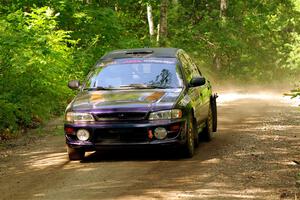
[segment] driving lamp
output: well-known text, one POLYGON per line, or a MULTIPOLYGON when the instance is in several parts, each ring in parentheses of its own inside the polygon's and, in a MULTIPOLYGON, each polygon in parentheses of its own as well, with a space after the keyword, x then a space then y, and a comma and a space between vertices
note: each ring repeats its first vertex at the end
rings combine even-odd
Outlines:
POLYGON ((89 139, 90 135, 88 131, 84 129, 79 129, 76 134, 77 138, 82 141, 87 141, 89 139))
POLYGON ((154 130, 154 134, 156 138, 162 140, 160 139, 165 139, 167 135, 167 130, 166 129, 162 127, 159 127, 154 130))

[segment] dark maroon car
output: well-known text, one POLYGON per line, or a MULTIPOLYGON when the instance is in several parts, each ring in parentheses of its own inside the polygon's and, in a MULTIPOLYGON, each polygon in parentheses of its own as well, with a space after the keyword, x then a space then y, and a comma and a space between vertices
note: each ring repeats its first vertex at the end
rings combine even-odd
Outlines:
POLYGON ((210 82, 204 78, 199 69, 191 59, 183 50, 174 48, 144 48, 113 51, 101 58, 93 68, 82 85, 76 80, 68 82, 70 88, 79 90, 78 94, 66 109, 64 127, 68 152, 70 160, 82 160, 86 151, 93 151, 108 147, 131 147, 168 146, 176 148, 187 157, 193 157, 194 149, 198 144, 200 137, 210 141, 217 127, 217 118, 216 95, 213 95, 210 82))

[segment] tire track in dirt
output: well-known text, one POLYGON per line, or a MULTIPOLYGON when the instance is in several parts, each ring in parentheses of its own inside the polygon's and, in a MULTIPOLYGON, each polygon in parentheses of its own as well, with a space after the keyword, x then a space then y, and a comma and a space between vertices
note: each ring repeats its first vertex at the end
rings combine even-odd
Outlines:
POLYGON ((291 106, 277 98, 235 98, 220 102, 219 111, 219 132, 211 143, 201 143, 192 159, 182 159, 173 152, 162 149, 158 150, 129 150, 123 151, 116 150, 89 154, 83 162, 69 162, 65 152, 63 136, 55 136, 47 137, 36 144, 25 148, 13 149, 11 155, 1 160, 0 165, 0 199, 281 199, 291 199, 300 198, 299 188, 295 185, 296 179, 296 174, 300 171, 300 167, 294 161, 300 160, 299 153, 300 142, 299 109, 291 106))

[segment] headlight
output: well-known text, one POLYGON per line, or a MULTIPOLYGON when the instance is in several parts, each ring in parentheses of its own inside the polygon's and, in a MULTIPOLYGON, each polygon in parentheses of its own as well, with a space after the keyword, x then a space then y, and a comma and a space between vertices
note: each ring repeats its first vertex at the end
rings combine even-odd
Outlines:
POLYGON ((95 121, 93 116, 89 113, 79 113, 73 112, 69 112, 67 113, 66 113, 65 117, 65 121, 70 122, 84 122, 95 121))
POLYGON ((179 109, 174 109, 170 110, 167 110, 161 111, 150 113, 149 118, 149 120, 156 120, 173 119, 177 119, 182 117, 182 111, 179 109))
POLYGON ((76 134, 78 139, 82 141, 87 141, 89 139, 90 135, 88 131, 84 129, 79 129, 76 134))

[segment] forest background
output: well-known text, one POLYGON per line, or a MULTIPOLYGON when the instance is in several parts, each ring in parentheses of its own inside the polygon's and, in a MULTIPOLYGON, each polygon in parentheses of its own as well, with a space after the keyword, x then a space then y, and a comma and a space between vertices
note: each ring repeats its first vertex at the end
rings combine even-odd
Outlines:
POLYGON ((184 49, 194 58, 200 68, 216 84, 224 83, 229 81, 238 84, 269 84, 285 84, 290 85, 294 96, 300 95, 300 91, 297 85, 300 75, 300 0, 253 0, 249 1, 239 0, 163 0, 159 1, 149 0, 17 0, 2 0, 0 4, 0 134, 0 139, 10 137, 19 132, 28 128, 35 128, 51 117, 61 115, 66 105, 74 97, 74 92, 67 88, 67 81, 74 79, 83 80, 88 71, 102 55, 111 50, 127 48, 154 47, 175 47, 184 49))

